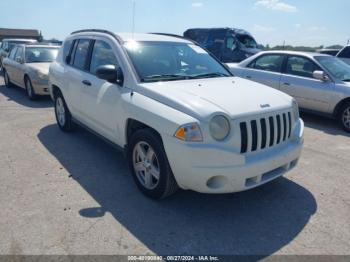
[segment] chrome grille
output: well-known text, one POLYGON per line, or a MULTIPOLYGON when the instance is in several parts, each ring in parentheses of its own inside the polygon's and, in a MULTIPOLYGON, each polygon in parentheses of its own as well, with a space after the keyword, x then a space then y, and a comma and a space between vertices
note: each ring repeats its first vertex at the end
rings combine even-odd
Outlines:
POLYGON ((292 129, 292 112, 282 112, 284 113, 279 113, 272 116, 268 116, 257 119, 241 121, 239 125, 240 126, 241 142, 241 154, 253 152, 265 149, 275 146, 282 143, 286 141, 290 138, 292 129))

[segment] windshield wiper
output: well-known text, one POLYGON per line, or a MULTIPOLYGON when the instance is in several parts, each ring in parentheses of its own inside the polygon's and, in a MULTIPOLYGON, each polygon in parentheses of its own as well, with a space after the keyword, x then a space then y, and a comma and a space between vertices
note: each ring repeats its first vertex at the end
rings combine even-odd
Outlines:
POLYGON ((184 75, 172 74, 158 74, 160 75, 155 75, 147 76, 141 79, 142 82, 155 81, 160 81, 164 80, 168 81, 175 80, 180 80, 189 79, 189 77, 184 75))
POLYGON ((222 77, 227 77, 231 76, 223 73, 217 72, 213 73, 209 73, 196 75, 191 76, 191 79, 206 78, 222 77))
POLYGON ((350 79, 343 79, 342 81, 346 82, 350 82, 350 79))

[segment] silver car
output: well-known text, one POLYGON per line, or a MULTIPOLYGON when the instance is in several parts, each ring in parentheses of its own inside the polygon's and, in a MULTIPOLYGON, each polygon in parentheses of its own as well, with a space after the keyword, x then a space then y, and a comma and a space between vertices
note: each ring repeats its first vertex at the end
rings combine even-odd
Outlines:
POLYGON ((8 57, 3 60, 3 65, 5 84, 7 87, 11 87, 12 83, 25 89, 29 98, 33 100, 39 95, 49 95, 48 82, 48 75, 50 63, 54 61, 58 53, 59 47, 55 46, 41 45, 16 45, 11 51, 8 57))
POLYGON ((317 53, 296 52, 288 51, 269 51, 267 52, 262 52, 245 60, 238 64, 228 64, 232 72, 237 76, 267 85, 284 92, 294 97, 302 110, 313 112, 325 115, 338 119, 341 124, 346 131, 350 133, 350 66, 339 59, 331 56, 317 53))

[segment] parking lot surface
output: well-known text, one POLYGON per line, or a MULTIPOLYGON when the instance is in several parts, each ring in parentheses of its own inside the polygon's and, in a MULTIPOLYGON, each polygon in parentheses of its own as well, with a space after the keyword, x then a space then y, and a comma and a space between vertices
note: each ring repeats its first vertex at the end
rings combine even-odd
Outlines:
POLYGON ((226 195, 207 195, 184 191, 162 201, 153 201, 143 196, 135 186, 122 154, 95 136, 80 128, 69 134, 62 133, 55 123, 53 107, 50 98, 43 98, 33 102, 28 100, 24 91, 19 88, 6 88, 0 79, 0 254, 173 254, 210 254, 214 255, 237 254, 247 254, 267 256, 274 254, 329 254, 350 255, 350 136, 337 127, 332 120, 310 115, 302 115, 306 125, 304 151, 298 167, 285 177, 251 191, 226 195))

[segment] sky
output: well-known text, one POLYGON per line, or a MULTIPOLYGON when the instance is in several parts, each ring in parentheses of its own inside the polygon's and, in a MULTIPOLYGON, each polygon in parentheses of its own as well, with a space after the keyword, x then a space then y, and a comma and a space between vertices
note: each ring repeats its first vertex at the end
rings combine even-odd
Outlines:
POLYGON ((135 32, 162 32, 178 34, 182 34, 186 29, 196 27, 233 27, 247 30, 255 37, 258 43, 271 46, 283 44, 296 45, 314 46, 339 44, 345 45, 350 37, 350 0, 344 0, 194 0, 42 0, 8 1, 0 0, 0 27, 15 28, 40 29, 45 39, 54 38, 62 40, 74 30, 89 28, 107 29, 116 32, 130 32, 132 28, 133 1, 135 1, 135 32))

